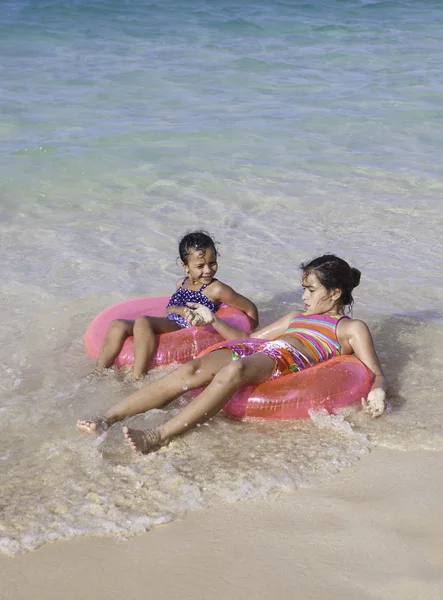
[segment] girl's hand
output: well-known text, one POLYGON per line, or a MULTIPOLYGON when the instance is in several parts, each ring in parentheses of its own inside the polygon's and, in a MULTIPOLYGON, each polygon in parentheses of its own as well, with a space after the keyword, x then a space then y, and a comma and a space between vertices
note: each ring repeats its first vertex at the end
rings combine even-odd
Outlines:
POLYGON ((210 309, 203 305, 196 303, 188 303, 186 308, 184 310, 184 315, 187 321, 193 326, 199 326, 211 324, 215 321, 215 316, 210 309))
POLYGON ((381 388, 375 388, 369 392, 367 399, 363 398, 361 399, 363 410, 373 418, 378 417, 384 413, 386 405, 386 392, 381 388))

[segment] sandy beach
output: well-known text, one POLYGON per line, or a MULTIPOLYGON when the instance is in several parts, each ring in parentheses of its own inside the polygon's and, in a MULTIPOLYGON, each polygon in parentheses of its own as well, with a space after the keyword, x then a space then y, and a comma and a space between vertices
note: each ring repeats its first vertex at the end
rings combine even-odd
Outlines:
POLYGON ((437 452, 402 452, 378 449, 365 456, 353 466, 322 482, 279 497, 271 502, 241 502, 188 513, 184 520, 156 528, 147 533, 123 542, 110 538, 92 537, 50 544, 30 553, 13 558, 1 557, 2 583, 0 593, 2 600, 37 598, 70 600, 80 598, 99 600, 151 598, 182 599, 260 599, 279 598, 327 599, 440 600, 443 596, 443 523, 441 454, 437 452))

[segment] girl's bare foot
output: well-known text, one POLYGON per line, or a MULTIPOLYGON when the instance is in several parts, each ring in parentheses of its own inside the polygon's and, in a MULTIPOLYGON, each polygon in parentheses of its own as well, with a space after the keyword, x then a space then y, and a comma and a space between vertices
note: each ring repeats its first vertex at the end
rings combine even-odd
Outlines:
POLYGON ((123 429, 124 436, 133 452, 140 452, 144 454, 158 450, 161 447, 167 444, 163 439, 159 429, 138 430, 129 428, 125 426, 123 429))
POLYGON ((130 369, 125 372, 123 376, 123 381, 126 383, 134 383, 132 384, 138 383, 142 378, 143 380, 144 375, 136 376, 133 371, 134 370, 130 369))
POLYGON ((104 416, 95 416, 88 419, 80 420, 77 421, 77 428, 81 431, 89 433, 101 433, 105 431, 109 428, 109 424, 104 416))
POLYGON ((87 381, 91 380, 96 377, 103 374, 103 369, 100 369, 96 367, 94 370, 87 375, 85 376, 85 380, 87 381))

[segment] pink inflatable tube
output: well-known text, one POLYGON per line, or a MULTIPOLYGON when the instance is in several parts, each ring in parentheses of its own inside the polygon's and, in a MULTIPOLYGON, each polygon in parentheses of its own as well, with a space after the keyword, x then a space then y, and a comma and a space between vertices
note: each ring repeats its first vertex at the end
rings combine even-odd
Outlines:
MULTIPOLYGON (((174 332, 157 335, 157 350, 156 354, 151 362, 151 366, 167 365, 173 362, 184 363, 194 358, 207 347, 219 342, 223 339, 211 326, 184 328, 174 332)), ((99 351, 111 321, 115 319, 121 319, 134 320, 138 317, 145 315, 150 316, 163 316, 169 299, 168 295, 159 297, 147 297, 126 301, 107 308, 93 320, 86 331, 85 340, 87 350, 94 358, 98 357, 99 351)), ((251 331, 251 324, 247 315, 237 309, 222 305, 216 314, 230 324, 247 331, 251 331)), ((118 366, 132 364, 134 359, 133 346, 133 338, 129 337, 126 341, 114 364, 118 366)))
MULTIPOLYGON (((330 413, 334 413, 338 408, 359 401, 362 397, 366 397, 373 383, 374 375, 360 360, 353 356, 341 356, 316 365, 305 370, 254 386, 245 387, 236 392, 222 410, 229 415, 239 418, 256 418, 272 420, 294 419, 307 417, 310 409, 319 410, 324 408, 330 413)), ((205 355, 214 350, 229 347, 240 340, 228 341, 206 349, 199 356, 205 355)), ((248 342, 263 343, 264 340, 248 338, 248 342)))

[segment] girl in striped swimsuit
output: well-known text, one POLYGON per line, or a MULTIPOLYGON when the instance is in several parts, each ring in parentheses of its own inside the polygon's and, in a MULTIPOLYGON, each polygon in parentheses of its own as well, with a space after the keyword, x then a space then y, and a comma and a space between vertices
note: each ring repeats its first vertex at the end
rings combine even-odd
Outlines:
POLYGON ((302 266, 302 276, 304 311, 294 311, 266 327, 250 334, 226 324, 205 307, 193 303, 184 313, 191 324, 198 319, 211 324, 228 340, 242 339, 238 341, 222 343, 210 354, 189 362, 140 390, 108 411, 100 425, 105 428, 127 417, 155 408, 159 408, 180 396, 184 389, 206 388, 178 414, 159 427, 145 431, 123 428, 124 436, 133 451, 151 452, 166 444, 173 438, 206 421, 217 413, 240 387, 255 385, 301 370, 341 354, 355 354, 376 376, 367 398, 362 399, 363 406, 371 416, 380 416, 384 411, 387 382, 378 359, 368 327, 364 322, 346 317, 344 311, 353 304, 352 291, 360 282, 360 271, 350 267, 346 261, 333 255, 324 255, 302 266), (257 345, 247 341, 249 337, 262 338, 264 343, 257 345))

